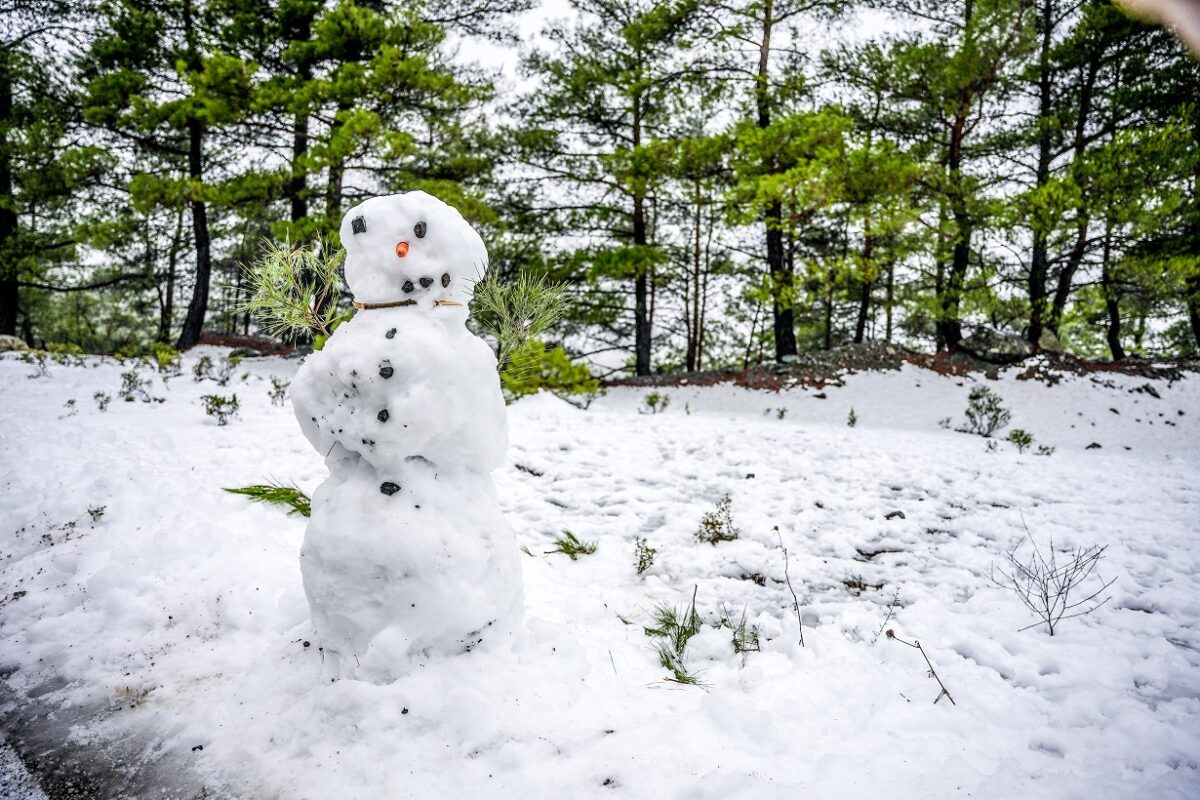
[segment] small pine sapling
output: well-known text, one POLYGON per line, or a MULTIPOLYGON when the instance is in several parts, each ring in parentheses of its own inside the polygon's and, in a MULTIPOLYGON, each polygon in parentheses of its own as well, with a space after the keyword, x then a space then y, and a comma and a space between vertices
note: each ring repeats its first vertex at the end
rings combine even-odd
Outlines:
POLYGON ((66 413, 61 416, 66 417, 75 416, 78 412, 75 398, 70 398, 64 404, 64 408, 66 409, 66 413))
POLYGON ((718 627, 727 627, 731 632, 731 641, 735 653, 743 656, 743 666, 747 656, 750 652, 760 652, 761 648, 757 626, 747 624, 747 611, 744 607, 740 617, 736 623, 727 608, 723 606, 719 620, 718 627))
POLYGON ((149 351, 160 374, 166 378, 178 376, 181 372, 181 353, 168 345, 158 342, 150 344, 149 351))
POLYGON ((194 381, 199 382, 211 378, 212 374, 213 364, 211 357, 207 355, 201 355, 193 365, 192 372, 194 381))
POLYGON ((1036 455, 1041 456, 1049 456, 1054 453, 1056 448, 1053 446, 1043 445, 1039 445, 1035 453, 1036 455))
POLYGON ((544 554, 554 554, 558 553, 566 555, 573 561, 578 560, 579 555, 589 555, 595 553, 597 546, 595 542, 581 542, 570 530, 564 530, 561 537, 554 541, 555 549, 547 551, 544 554))
POLYGON ((848 414, 847 423, 848 427, 853 428, 857 426, 858 418, 853 407, 851 407, 848 414))
POLYGON ((309 517, 311 513, 311 505, 310 498, 295 485, 290 486, 277 483, 268 483, 234 488, 224 488, 225 492, 246 496, 255 501, 285 506, 289 508, 289 514, 297 513, 305 517, 309 517))
POLYGON ((34 367, 33 371, 26 375, 28 379, 37 379, 43 377, 49 377, 50 374, 47 365, 48 354, 41 351, 23 353, 20 359, 25 363, 30 364, 34 367))
POLYGON ((706 513, 701 518, 698 529, 695 534, 696 538, 703 542, 715 545, 719 542, 736 540, 739 535, 739 531, 734 525, 731 512, 731 496, 727 493, 718 501, 714 510, 706 513))
POLYGON ((122 385, 117 395, 127 402, 132 402, 139 398, 142 402, 151 402, 152 398, 149 392, 150 380, 141 377, 136 370, 130 370, 121 374, 122 385))
POLYGON ((650 546, 645 538, 639 537, 635 540, 635 563, 637 575, 640 575, 647 571, 653 564, 657 553, 657 549, 650 546))
POLYGON ((982 386, 976 386, 970 392, 968 398, 968 406, 965 413, 967 424, 963 432, 972 433, 986 438, 996 431, 1008 424, 1011 419, 1011 412, 1005 408, 1001 397, 989 388, 982 386))
POLYGON ((241 355, 232 354, 229 356, 221 359, 218 366, 213 367, 210 372, 209 377, 215 381, 219 386, 226 386, 228 382, 241 360, 241 355))
POLYGON ((213 394, 201 396, 201 400, 204 404, 206 414, 215 418, 219 426, 225 426, 233 417, 237 416, 240 408, 236 393, 228 397, 213 394))
POLYGON ((665 393, 661 393, 656 390, 652 390, 643 397, 644 409, 639 409, 639 413, 646 414, 657 414, 666 410, 670 403, 670 395, 665 393))
POLYGON ((1018 428, 1010 431, 1006 437, 1006 441, 1014 445, 1021 455, 1034 443, 1034 437, 1023 429, 1018 428))
POLYGON ((100 412, 105 412, 111 400, 111 396, 106 392, 98 391, 93 394, 93 398, 100 412))
POLYGON ((655 608, 653 624, 642 629, 648 637, 657 640, 655 647, 658 654, 660 665, 672 674, 664 680, 685 685, 701 685, 696 674, 689 672, 685 663, 685 654, 688 643, 701 629, 701 622, 696 609, 696 594, 699 588, 695 586, 690 607, 683 609, 677 609, 671 605, 661 604, 655 608))
POLYGON ((291 382, 270 375, 271 388, 269 391, 269 397, 273 406, 282 406, 285 404, 287 392, 291 382))

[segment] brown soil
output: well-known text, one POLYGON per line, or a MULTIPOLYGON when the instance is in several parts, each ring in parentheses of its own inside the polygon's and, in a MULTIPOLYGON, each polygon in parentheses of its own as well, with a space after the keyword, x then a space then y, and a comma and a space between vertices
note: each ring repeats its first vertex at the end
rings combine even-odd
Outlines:
MULTIPOLYGON (((995 379, 1001 369, 1022 369, 1021 363, 1002 367, 976 359, 964 353, 920 353, 891 345, 865 344, 801 354, 794 363, 757 365, 743 370, 723 370, 613 379, 605 382, 604 386, 676 386, 730 383, 747 388, 776 391, 797 386, 820 389, 828 385, 841 385, 843 376, 857 372, 894 370, 906 363, 944 375, 961 376, 979 374, 995 379)), ((1028 364, 1017 377, 1021 380, 1039 380, 1052 385, 1060 380, 1063 374, 1119 373, 1154 380, 1178 381, 1187 372, 1200 373, 1200 359, 1125 360, 1121 362, 1091 361, 1074 356, 1043 353, 1038 360, 1027 359, 1028 364)))

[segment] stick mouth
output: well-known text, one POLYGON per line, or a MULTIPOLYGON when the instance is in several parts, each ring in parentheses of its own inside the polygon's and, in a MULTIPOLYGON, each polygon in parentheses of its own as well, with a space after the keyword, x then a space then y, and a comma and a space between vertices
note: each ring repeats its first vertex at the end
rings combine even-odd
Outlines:
MULTIPOLYGON (((353 307, 359 310, 365 310, 415 306, 419 303, 413 299, 405 299, 381 303, 370 303, 360 302, 356 300, 352 302, 353 307)), ((462 307, 463 303, 452 300, 441 299, 434 302, 434 306, 451 307, 462 307)))
POLYGON ((364 303, 356 300, 352 302, 353 307, 360 310, 381 309, 386 308, 412 306, 418 305, 416 301, 411 299, 402 300, 380 303, 364 303))

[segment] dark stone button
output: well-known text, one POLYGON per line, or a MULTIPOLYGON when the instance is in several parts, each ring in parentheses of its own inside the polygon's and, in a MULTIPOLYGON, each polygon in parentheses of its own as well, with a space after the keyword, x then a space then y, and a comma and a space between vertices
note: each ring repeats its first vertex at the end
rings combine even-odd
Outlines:
POLYGON ((384 379, 389 379, 394 375, 394 370, 390 363, 385 361, 380 367, 379 372, 380 376, 384 379))
POLYGON ((389 418, 389 413, 387 409, 383 409, 378 413, 377 418, 381 423, 386 422, 389 418))
POLYGON ((420 285, 424 288, 429 288, 433 283, 433 278, 427 277, 421 277, 419 280, 420 285))
POLYGON ((427 223, 424 221, 419 221, 414 227, 414 233, 417 238, 422 238, 426 235, 427 229, 427 223))
POLYGON ((396 334, 396 328, 390 328, 385 334, 385 338, 389 339, 393 339, 396 334))
POLYGON ((402 286, 402 290, 406 293, 410 293, 414 291, 415 287, 411 280, 406 280, 402 286))
POLYGON ((393 482, 387 481, 380 485, 380 492, 389 496, 393 495, 400 490, 400 486, 393 482))

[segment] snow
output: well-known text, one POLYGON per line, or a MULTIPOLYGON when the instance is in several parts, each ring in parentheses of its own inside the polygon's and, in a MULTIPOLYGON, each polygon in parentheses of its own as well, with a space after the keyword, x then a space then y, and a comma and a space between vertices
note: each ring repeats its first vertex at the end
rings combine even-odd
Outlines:
POLYGON ((357 677, 386 682, 411 669, 412 656, 456 654, 479 647, 506 646, 521 620, 522 592, 518 549, 500 510, 489 473, 501 465, 507 444, 505 410, 495 359, 488 345, 465 328, 466 306, 488 260, 481 239, 454 209, 421 191, 366 200, 346 213, 341 233, 348 246, 344 273, 356 300, 370 304, 334 331, 322 350, 310 354, 300 366, 289 392, 299 426, 331 472, 312 497, 312 511, 300 557, 304 589, 310 605, 314 640, 330 677, 357 677))
POLYGON ((546 395, 510 405, 508 458, 495 475, 499 504, 524 549, 525 620, 512 645, 420 660, 394 682, 327 681, 297 567, 305 520, 220 490, 276 478, 312 492, 326 474, 321 458, 303 439, 289 410, 269 404, 269 377, 292 378, 295 360, 246 359, 226 388, 189 378, 195 358, 224 352, 198 347, 185 358, 184 375, 150 388, 165 403, 113 402, 104 414, 90 401, 94 391, 114 393, 127 366, 96 358, 29 380, 30 365, 0 358, 0 401, 4 408, 0 545, 0 648, 5 734, 14 747, 31 738, 106 759, 214 797, 825 797, 864 793, 899 798, 1191 798, 1200 794, 1200 481, 1200 380, 1148 381, 1119 375, 1067 376, 1053 388, 1005 370, 998 380, 940 376, 917 368, 845 376, 844 385, 768 394, 729 386, 661 388, 672 400, 663 414, 644 413, 646 389, 613 389, 584 412, 546 395), (1025 525, 1042 546, 1109 545, 1099 572, 1116 580, 1106 605, 1046 636, 1012 594, 989 582, 989 573, 1025 535, 1025 525), (710 626, 692 640, 685 661, 703 686, 671 684, 643 627, 661 602, 684 608, 694 593, 706 626, 724 611, 757 627, 762 651, 737 655, 710 626), (961 425, 968 391, 979 382, 998 392, 1013 412, 1012 424, 1057 450, 1043 457, 938 426, 943 417, 961 425), (740 538, 713 546, 695 541, 698 522, 728 492, 740 538), (241 399, 241 416, 222 428, 203 414, 200 395, 233 392, 241 399), (956 704, 941 700, 919 652, 881 635, 884 628, 921 643, 956 704), (598 547, 592 556, 546 555, 565 528, 598 547), (632 547, 639 536, 659 551, 653 567, 638 577, 632 547), (801 649, 776 526, 803 614, 805 646, 801 649), (884 585, 858 592, 842 582, 884 585))

